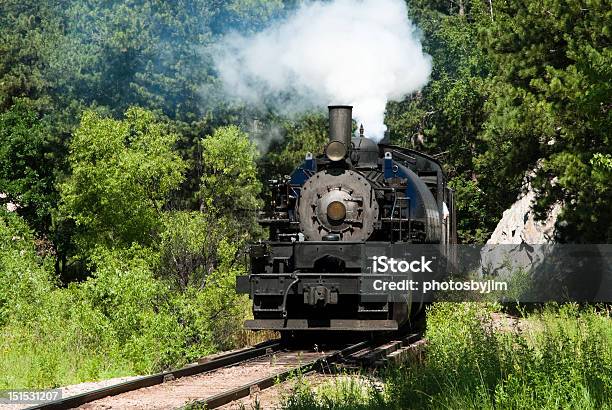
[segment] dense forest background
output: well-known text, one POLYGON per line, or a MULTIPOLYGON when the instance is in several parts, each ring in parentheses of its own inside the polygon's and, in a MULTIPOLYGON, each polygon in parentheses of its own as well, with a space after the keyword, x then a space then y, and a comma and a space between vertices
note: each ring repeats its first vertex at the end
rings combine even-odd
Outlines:
MULTIPOLYGON (((248 310, 247 302, 233 293, 233 277, 244 269, 244 244, 262 234, 255 222, 255 210, 261 206, 264 179, 289 172, 308 151, 318 152, 326 139, 326 109, 284 119, 269 108, 225 99, 209 50, 227 32, 255 33, 300 6, 299 0, 189 0, 170 2, 151 0, 59 0, 55 1, 5 0, 0 4, 0 190, 2 205, 0 231, 0 366, 5 367, 0 386, 42 386, 119 374, 155 371, 238 343, 240 322, 248 310), (59 359, 71 352, 69 362, 59 359)), ((543 216, 555 202, 565 206, 558 225, 560 242, 609 243, 612 239, 612 149, 610 143, 612 56, 610 48, 612 11, 607 2, 598 0, 573 1, 407 0, 411 18, 420 30, 425 51, 434 58, 430 83, 420 92, 388 105, 386 118, 392 142, 428 152, 441 160, 456 192, 460 241, 484 243, 504 211, 524 188, 527 174, 538 196, 536 210, 543 216)))

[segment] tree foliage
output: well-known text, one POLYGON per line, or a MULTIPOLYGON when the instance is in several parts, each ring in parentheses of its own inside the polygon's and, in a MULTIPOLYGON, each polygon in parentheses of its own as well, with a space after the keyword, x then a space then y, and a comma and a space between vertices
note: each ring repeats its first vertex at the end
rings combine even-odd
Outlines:
POLYGON ((537 176, 530 182, 538 191, 537 211, 542 215, 557 201, 564 204, 560 240, 573 241, 604 242, 610 241, 612 184, 601 177, 601 168, 594 169, 597 159, 610 154, 609 127, 610 123, 611 67, 609 18, 611 11, 605 2, 595 0, 583 5, 563 0, 512 2, 488 2, 476 1, 442 2, 414 0, 409 2, 410 13, 422 30, 425 50, 433 56, 433 77, 423 91, 400 102, 389 104, 387 116, 392 138, 397 142, 425 150, 441 158, 451 179, 451 185, 458 190, 458 219, 460 240, 481 242, 486 239, 504 210, 513 202, 524 187, 525 177, 537 168, 537 176))
MULTIPOLYGON (((611 36, 609 23, 612 11, 605 1, 594 0, 582 5, 575 2, 560 0, 549 0, 542 2, 530 2, 522 6, 510 3, 502 3, 495 24, 488 33, 486 43, 499 70, 491 82, 503 91, 495 101, 497 112, 492 118, 499 123, 510 124, 522 138, 509 138, 515 148, 501 162, 505 167, 508 162, 528 158, 532 161, 544 158, 536 182, 539 189, 539 209, 544 210, 559 200, 564 204, 563 222, 565 239, 592 242, 607 242, 612 238, 612 210, 609 203, 612 198, 612 183, 597 176, 600 171, 595 169, 592 160, 610 154, 610 98, 612 94, 612 52, 609 47, 611 36)), ((494 146, 498 140, 509 136, 494 132, 487 134, 494 146)))
POLYGON ((249 140, 247 135, 236 126, 220 127, 209 137, 202 141, 204 171, 200 191, 203 212, 224 215, 234 215, 238 217, 245 214, 252 214, 258 209, 260 202, 258 196, 261 191, 261 185, 257 177, 256 161, 258 153, 254 144, 249 140))
POLYGON ((50 290, 54 284, 52 277, 43 264, 43 259, 37 254, 34 239, 34 235, 23 219, 11 212, 0 210, 0 329, 12 316, 21 317, 29 304, 39 303, 44 294, 50 290))
POLYGON ((129 109, 124 120, 105 118, 92 111, 85 112, 80 127, 75 131, 70 148, 69 162, 72 170, 71 176, 61 186, 61 210, 64 216, 74 220, 78 228, 77 242, 83 250, 91 250, 97 244, 109 247, 128 246, 132 243, 151 244, 160 227, 162 210, 182 181, 185 167, 183 160, 172 150, 178 136, 168 132, 168 126, 156 121, 153 113, 140 109, 129 109))
POLYGON ((43 107, 50 103, 51 82, 48 74, 49 62, 52 54, 61 38, 61 16, 58 9, 45 2, 41 2, 34 0, 7 0, 0 3, 0 112, 9 109, 16 99, 26 98, 36 102, 38 106, 43 107))
POLYGON ((44 118, 40 119, 38 114, 27 101, 23 100, 13 105, 10 109, 0 115, 0 191, 6 196, 5 200, 16 205, 19 213, 23 216, 40 232, 47 232, 51 223, 51 212, 57 203, 58 195, 55 186, 55 174, 60 167, 57 162, 62 161, 62 152, 56 152, 50 126, 44 118))
POLYGON ((229 259, 236 261, 236 267, 241 266, 242 262, 238 255, 244 251, 246 243, 251 238, 248 234, 249 230, 242 225, 238 224, 233 216, 221 216, 194 211, 190 212, 182 211, 177 211, 164 214, 163 229, 160 235, 159 250, 160 259, 158 269, 159 275, 173 281, 177 289, 184 290, 191 288, 203 290, 210 284, 210 275, 229 259), (233 248, 233 254, 229 257, 229 243, 233 248))
POLYGON ((209 23, 212 13, 206 1, 170 2, 148 1, 138 2, 89 0, 81 2, 70 2, 64 13, 65 33, 63 40, 52 62, 51 70, 59 74, 57 88, 66 98, 106 107, 116 116, 120 116, 129 106, 136 105, 160 111, 172 118, 190 121, 196 120, 201 113, 199 106, 201 96, 198 89, 207 79, 206 63, 195 46, 206 44, 210 39, 209 23))

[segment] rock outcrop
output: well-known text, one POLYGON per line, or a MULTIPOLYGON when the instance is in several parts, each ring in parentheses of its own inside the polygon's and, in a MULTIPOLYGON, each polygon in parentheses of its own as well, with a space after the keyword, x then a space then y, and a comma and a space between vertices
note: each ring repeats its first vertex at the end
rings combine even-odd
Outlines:
POLYGON ((520 197, 512 206, 503 213, 502 217, 493 233, 486 244, 544 244, 554 242, 555 234, 555 225, 562 208, 560 203, 555 204, 544 221, 538 221, 532 208, 535 200, 535 193, 528 184, 527 192, 520 197))
POLYGON ((480 275, 485 274, 500 277, 509 277, 519 270, 531 271, 540 264, 549 252, 555 240, 555 225, 562 208, 560 203, 556 204, 550 211, 544 221, 537 220, 533 208, 536 195, 530 184, 526 181, 526 188, 514 204, 503 213, 502 217, 493 233, 481 251, 481 263, 479 271, 480 275))
POLYGON ((481 276, 490 276, 506 280, 509 284, 509 300, 519 300, 523 302, 570 301, 605 301, 612 300, 612 273, 610 269, 612 262, 611 252, 605 246, 556 243, 556 224, 562 209, 562 204, 558 203, 549 211, 545 220, 537 220, 533 210, 536 194, 528 183, 525 192, 503 215, 491 237, 480 251, 480 266, 477 273, 481 276))

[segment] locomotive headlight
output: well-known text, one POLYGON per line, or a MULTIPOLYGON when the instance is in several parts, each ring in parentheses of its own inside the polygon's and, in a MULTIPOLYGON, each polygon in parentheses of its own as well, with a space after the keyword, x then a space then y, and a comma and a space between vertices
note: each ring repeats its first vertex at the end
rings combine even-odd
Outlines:
POLYGON ((327 216, 330 221, 337 222, 342 221, 346 216, 346 209, 345 205, 341 202, 337 201, 333 201, 328 205, 327 210, 327 216))
POLYGON ((331 141, 326 147, 325 152, 326 156, 332 161, 339 161, 346 157, 347 150, 346 146, 342 142, 338 141, 331 141))

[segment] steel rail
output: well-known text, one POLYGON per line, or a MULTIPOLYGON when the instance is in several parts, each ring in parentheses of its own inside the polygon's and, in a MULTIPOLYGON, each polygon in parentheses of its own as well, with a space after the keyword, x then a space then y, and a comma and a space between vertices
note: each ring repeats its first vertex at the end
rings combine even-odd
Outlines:
POLYGON ((164 382, 180 378, 210 371, 233 365, 268 354, 281 348, 281 344, 279 340, 272 340, 246 349, 221 355, 203 363, 194 364, 178 369, 141 377, 136 379, 98 389, 50 402, 40 404, 28 408, 28 410, 64 410, 80 406, 105 397, 112 396, 164 383, 164 382))
MULTIPOLYGON (((415 339, 419 340, 422 334, 413 334, 399 339, 387 336, 358 342, 342 349, 334 351, 317 358, 276 373, 244 385, 210 397, 192 402, 203 405, 208 409, 216 408, 248 396, 254 392, 271 387, 277 383, 285 381, 297 373, 303 374, 316 369, 320 370, 328 366, 357 359, 362 365, 373 362, 373 359, 379 359, 391 353, 385 346, 392 340, 396 343, 412 343, 415 339)), ((283 347, 279 340, 275 340, 260 344, 254 347, 220 355, 202 363, 188 366, 176 370, 164 372, 113 385, 28 408, 28 410, 38 409, 43 410, 70 409, 107 397, 161 384, 167 381, 210 371, 233 365, 263 356, 279 350, 283 347)))
MULTIPOLYGON (((243 398, 248 396, 254 392, 263 390, 272 386, 278 382, 282 382, 293 376, 296 372, 305 373, 317 368, 321 368, 325 365, 329 365, 341 362, 346 359, 348 359, 354 354, 369 349, 374 353, 379 348, 389 341, 389 337, 383 339, 362 341, 347 347, 341 350, 333 352, 318 358, 299 365, 291 369, 282 371, 255 381, 202 400, 197 400, 191 404, 195 403, 203 405, 207 409, 213 409, 243 398)), ((401 341, 413 343, 420 341, 421 334, 410 334, 401 341)), ((388 354, 383 350, 382 355, 388 354)))

